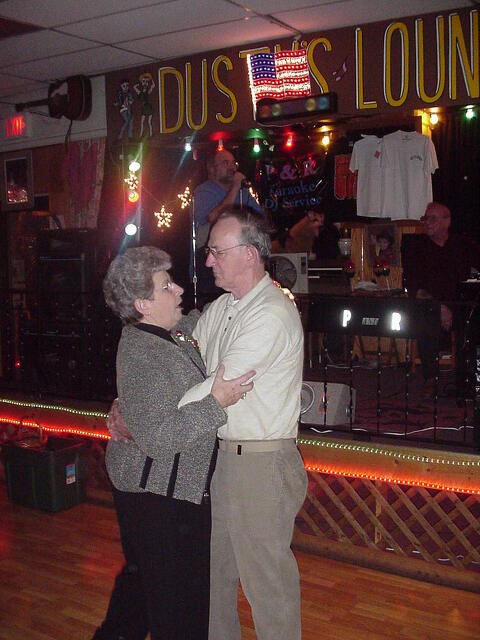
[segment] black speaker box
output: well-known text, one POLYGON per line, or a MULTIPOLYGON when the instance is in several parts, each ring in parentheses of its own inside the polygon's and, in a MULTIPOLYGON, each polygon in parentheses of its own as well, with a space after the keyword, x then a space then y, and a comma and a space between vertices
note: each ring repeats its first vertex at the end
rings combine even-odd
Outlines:
POLYGON ((97 234, 95 230, 89 229, 56 229, 54 230, 43 230, 39 232, 37 240, 37 251, 39 258, 62 259, 73 259, 81 257, 84 254, 95 254, 96 238, 97 234))
POLYGON ((48 394, 65 395, 82 398, 88 396, 88 388, 86 374, 92 366, 92 346, 85 335, 81 327, 73 329, 69 328, 59 328, 56 332, 24 332, 21 338, 20 350, 22 379, 25 387, 37 392, 48 394))
POLYGON ((96 263, 96 232, 91 230, 72 230, 43 231, 39 233, 37 244, 39 295, 39 315, 42 329, 55 330, 59 324, 85 322, 91 317, 92 307, 91 293, 100 287, 97 276, 96 263))
POLYGON ((94 321, 90 323, 71 324, 73 323, 59 324, 53 329, 38 329, 38 325, 26 324, 19 327, 19 344, 20 366, 18 370, 23 390, 40 394, 48 394, 73 398, 107 400, 113 399, 116 395, 115 362, 117 346, 121 330, 120 322, 110 321, 106 318, 98 318, 94 313, 94 321))

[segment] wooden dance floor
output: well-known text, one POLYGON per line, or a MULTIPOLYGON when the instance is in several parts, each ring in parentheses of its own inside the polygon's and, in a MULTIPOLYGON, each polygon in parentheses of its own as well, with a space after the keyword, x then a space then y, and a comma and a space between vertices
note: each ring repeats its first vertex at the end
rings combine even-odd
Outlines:
MULTIPOLYGON (((105 612, 114 577, 122 562, 118 529, 113 508, 89 502, 55 513, 48 513, 15 505, 7 501, 6 484, 0 484, 0 640, 89 640, 105 612)), ((471 640, 480 638, 480 594, 457 590, 374 571, 305 554, 297 553, 301 576, 303 623, 303 640, 439 640, 471 640)), ((240 592, 240 605, 244 640, 256 639, 248 604, 240 592)))

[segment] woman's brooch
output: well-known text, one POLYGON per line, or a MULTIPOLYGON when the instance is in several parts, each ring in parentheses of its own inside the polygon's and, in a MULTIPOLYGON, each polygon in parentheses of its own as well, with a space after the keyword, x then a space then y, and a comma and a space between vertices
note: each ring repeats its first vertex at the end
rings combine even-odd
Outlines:
POLYGON ((196 339, 180 330, 176 330, 175 335, 178 341, 184 342, 188 343, 194 347, 196 351, 200 354, 200 349, 198 343, 196 339))

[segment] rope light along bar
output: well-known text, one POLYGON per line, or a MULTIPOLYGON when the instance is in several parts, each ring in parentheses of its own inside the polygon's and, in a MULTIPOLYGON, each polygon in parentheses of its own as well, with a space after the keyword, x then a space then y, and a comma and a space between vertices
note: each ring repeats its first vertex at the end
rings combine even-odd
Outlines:
POLYGON ((67 434, 105 440, 109 440, 111 436, 109 433, 82 428, 74 426, 55 426, 40 424, 38 422, 26 419, 20 419, 12 417, 8 417, 0 416, 0 423, 40 429, 45 432, 57 434, 67 434))
POLYGON ((476 461, 472 460, 462 461, 446 458, 422 456, 406 453, 400 450, 385 450, 374 446, 370 446, 350 444, 343 444, 336 442, 324 442, 302 438, 297 438, 297 444, 302 445, 310 445, 327 448, 358 452, 390 457, 395 457, 404 460, 418 462, 465 467, 480 467, 480 460, 476 461))
POLYGON ((12 399, 0 398, 0 403, 8 404, 28 408, 42 409, 59 411, 63 411, 72 414, 93 417, 106 418, 108 414, 105 412, 84 410, 58 405, 54 405, 30 402, 17 401, 12 399))
POLYGON ((357 473, 347 470, 343 470, 336 468, 323 467, 310 464, 304 464, 307 471, 331 475, 348 477, 353 478, 365 479, 384 482, 388 484, 414 486, 455 493, 480 495, 480 489, 471 489, 463 487, 455 487, 438 483, 424 481, 413 479, 395 479, 368 473, 357 473))

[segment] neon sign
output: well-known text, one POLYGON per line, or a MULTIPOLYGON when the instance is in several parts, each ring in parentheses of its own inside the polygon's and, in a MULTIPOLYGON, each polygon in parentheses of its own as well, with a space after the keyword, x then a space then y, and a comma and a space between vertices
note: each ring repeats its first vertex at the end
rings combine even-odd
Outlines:
POLYGON ((19 138, 24 136, 26 127, 26 123, 23 115, 18 115, 7 118, 4 122, 4 132, 7 139, 15 138, 19 138))

